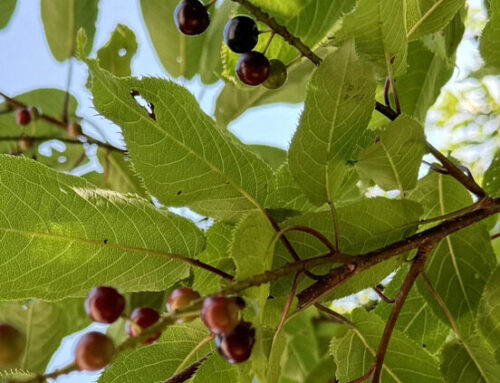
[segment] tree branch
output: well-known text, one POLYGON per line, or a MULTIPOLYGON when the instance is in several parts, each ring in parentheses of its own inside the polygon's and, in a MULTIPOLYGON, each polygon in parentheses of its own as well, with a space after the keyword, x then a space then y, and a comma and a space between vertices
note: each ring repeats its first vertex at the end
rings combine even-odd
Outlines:
POLYGON ((400 313, 407 298, 417 278, 423 270, 427 258, 434 246, 434 242, 424 244, 420 247, 411 267, 400 290, 395 299, 395 303, 387 322, 379 346, 375 359, 375 368, 373 374, 372 383, 379 383, 385 357, 390 341, 392 334, 400 313))

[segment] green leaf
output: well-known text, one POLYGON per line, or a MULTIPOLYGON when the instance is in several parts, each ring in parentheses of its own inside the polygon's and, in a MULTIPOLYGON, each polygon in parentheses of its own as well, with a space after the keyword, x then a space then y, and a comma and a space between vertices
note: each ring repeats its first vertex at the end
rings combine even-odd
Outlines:
POLYGON ((183 218, 157 209, 148 201, 135 196, 97 189, 85 180, 57 172, 30 160, 8 156, 0 156, 0 197, 2 214, 0 218, 1 245, 4 250, 0 270, 3 277, 0 283, 0 299, 7 300, 37 298, 48 300, 55 300, 67 297, 85 297, 90 289, 97 285, 112 285, 123 292, 163 290, 189 274, 189 266, 185 263, 172 259, 170 254, 192 257, 200 253, 204 245, 203 235, 195 225, 183 218))
POLYGON ((497 361, 500 363, 500 280, 500 266, 497 266, 495 270, 492 274, 484 290, 479 306, 477 320, 478 328, 486 340, 493 349, 497 361))
POLYGON ((303 102, 305 96, 306 88, 312 73, 314 66, 310 61, 304 59, 298 64, 292 65, 288 70, 288 79, 284 86, 276 90, 270 90, 262 86, 258 87, 242 87, 231 82, 227 82, 217 99, 215 110, 215 117, 218 126, 225 128, 229 125, 229 123, 237 118, 250 108, 279 102, 294 103, 298 103, 303 102))
POLYGON ((401 114, 396 120, 389 124, 387 128, 378 141, 361 152, 359 156, 359 160, 356 164, 356 168, 361 178, 370 179, 385 190, 399 189, 403 196, 404 192, 415 187, 417 183, 418 172, 422 158, 427 149, 423 126, 419 123, 411 118, 401 114))
POLYGON ((12 324, 25 335, 27 344, 24 352, 15 368, 40 373, 44 373, 53 353, 59 348, 62 339, 68 335, 87 326, 90 322, 84 310, 83 300, 73 299, 50 303, 34 300, 27 302, 0 302, 0 322, 12 324))
MULTIPOLYGON (((114 361, 112 365, 106 369, 100 378, 98 383, 133 383, 142 382, 161 383, 176 373, 177 368, 182 364, 197 345, 205 338, 209 336, 208 329, 198 320, 190 324, 178 324, 170 326, 163 334, 159 340, 154 344, 121 353, 114 361)), ((186 366, 197 361, 208 353, 213 350, 212 341, 197 350, 187 362, 186 366)))
POLYGON ((338 44, 352 37, 355 38, 357 51, 375 64, 380 74, 384 77, 388 75, 397 76, 405 72, 406 68, 407 44, 405 24, 405 2, 396 0, 359 0, 355 11, 346 16, 343 21, 341 30, 334 35, 333 44, 338 44))
POLYGON ((486 172, 485 172, 482 184, 484 189, 489 195, 494 196, 500 196, 500 150, 497 150, 494 157, 492 162, 486 172))
POLYGON ((498 53, 500 49, 500 41, 498 37, 500 33, 500 0, 490 0, 491 18, 485 27, 481 36, 480 45, 480 51, 486 65, 490 67, 496 68, 497 71, 500 70, 500 56, 498 53))
POLYGON ((126 155, 123 153, 115 151, 109 151, 105 149, 98 149, 97 155, 102 168, 102 172, 93 172, 85 174, 84 178, 100 188, 109 189, 123 193, 133 193, 144 197, 149 198, 142 184, 142 181, 132 168, 132 164, 126 155))
POLYGON ((442 30, 448 25, 455 15, 465 4, 465 0, 406 0, 406 7, 407 37, 409 41, 417 39, 425 35, 442 30))
MULTIPOLYGON (((394 200, 379 197, 379 198, 366 199, 341 207, 337 209, 340 235, 340 246, 343 253, 355 255, 363 254, 397 241, 415 232, 421 212, 420 206, 412 201, 394 200)), ((397 257, 391 260, 380 264, 361 274, 355 276, 335 290, 329 298, 339 298, 376 285, 399 265, 401 261, 397 257)), ((317 230, 327 237, 331 242, 335 243, 332 217, 330 211, 319 211, 292 218, 285 222, 283 227, 302 226, 307 226, 317 230)), ((311 258, 326 254, 328 250, 323 244, 314 237, 307 233, 290 231, 286 235, 302 258, 311 258)), ((290 261, 290 255, 278 248, 275 254, 274 269, 290 261)), ((278 296, 285 294, 289 288, 285 281, 282 280, 273 284, 272 295, 278 296)))
POLYGON ((225 359, 221 357, 219 353, 215 352, 200 366, 192 380, 192 383, 222 382, 238 383, 240 379, 240 375, 238 367, 236 365, 228 363, 225 359))
POLYGON ((270 146, 264 145, 248 145, 247 147, 253 152, 263 159, 273 170, 277 170, 284 162, 286 162, 287 157, 287 153, 285 150, 270 146))
POLYGON ((145 23, 157 54, 163 66, 172 77, 182 76, 189 79, 201 72, 201 79, 207 83, 215 82, 220 75, 222 68, 222 62, 219 54, 222 44, 223 29, 234 6, 233 1, 227 1, 219 8, 211 7, 211 25, 204 34, 197 36, 184 36, 177 28, 174 22, 174 12, 179 0, 141 0, 141 8, 145 23))
POLYGON ((133 31, 126 26, 119 23, 111 36, 110 40, 96 53, 101 67, 106 70, 119 77, 130 76, 131 72, 131 61, 136 52, 138 47, 136 37, 133 31))
POLYGON ((0 4, 0 29, 2 29, 7 26, 15 10, 17 1, 15 0, 3 0, 0 4))
POLYGON ((315 207, 309 200, 297 184, 290 170, 288 163, 286 163, 279 168, 275 174, 275 181, 277 193, 278 195, 276 203, 280 208, 302 211, 311 211, 315 209, 315 207))
POLYGON ((351 41, 326 58, 311 79, 306 99, 305 108, 299 127, 293 139, 289 153, 290 169, 296 180, 310 200, 316 204, 335 201, 337 193, 343 184, 347 174, 352 170, 351 164, 367 139, 366 128, 373 110, 375 90, 375 82, 371 66, 360 60, 355 52, 353 42, 351 41))
POLYGON ((410 115, 423 124, 425 121, 428 109, 432 106, 440 94, 442 86, 448 81, 452 74, 454 68, 446 60, 428 50, 421 41, 416 41, 409 44, 408 57, 408 69, 406 73, 397 79, 397 84, 398 92, 401 108, 405 114, 410 115))
MULTIPOLYGON (((416 342, 431 353, 436 353, 442 346, 449 332, 447 326, 440 321, 434 314, 428 304, 418 291, 417 287, 413 287, 409 294, 397 320, 395 328, 416 342)), ((401 268, 384 290, 384 294, 391 298, 396 296, 399 291, 408 272, 409 266, 401 266, 401 268)), ((374 312, 386 321, 388 318, 394 306, 395 305, 380 301, 374 312)))
MULTIPOLYGON (((463 336, 468 335, 472 329, 469 325, 476 310, 485 284, 496 263, 496 259, 492 249, 489 234, 483 224, 479 223, 464 229, 443 239, 428 258, 425 269, 427 275, 455 319, 465 316, 464 322, 469 328, 462 328, 463 336)), ((424 219, 434 217, 453 212, 472 204, 472 200, 468 191, 460 184, 451 177, 433 173, 420 180, 416 189, 408 197, 419 202, 424 206, 424 219)), ((419 290, 433 309, 435 314, 449 326, 449 322, 443 311, 422 281, 418 279, 419 290)))
POLYGON ((98 11, 98 0, 41 0, 41 15, 48 43, 54 57, 61 62, 71 57, 75 54, 76 35, 80 28, 84 29, 88 38, 89 43, 85 46, 87 56, 90 52, 92 47, 96 29, 96 22, 98 11))
MULTIPOLYGON (((355 309, 352 315, 352 320, 357 328, 351 329, 341 338, 333 338, 331 344, 331 352, 337 365, 337 379, 342 383, 349 382, 362 376, 368 371, 373 362, 384 328, 385 323, 375 314, 366 312, 362 309, 355 309)), ((430 382, 443 382, 436 360, 420 346, 416 344, 399 331, 394 329, 385 358, 381 378, 381 382, 413 383, 430 382)))
POLYGON ((441 369, 445 377, 447 382, 453 383, 457 382, 464 383, 474 383, 478 382, 493 383, 500 383, 500 366, 495 360, 488 347, 480 336, 473 335, 465 340, 463 344, 456 341, 447 344, 443 350, 441 369))
MULTIPOLYGON (((230 257, 230 247, 232 239, 234 227, 220 222, 210 227, 206 234, 206 249, 198 258, 199 260, 231 274, 233 274, 235 268, 233 260, 230 257)), ((216 287, 220 283, 220 279, 217 275, 200 268, 193 269, 194 279, 193 288, 202 295, 213 293, 216 287)))
POLYGON ((145 185, 149 192, 167 206, 187 206, 202 214, 229 221, 235 221, 245 213, 262 208, 268 197, 273 172, 263 161, 216 127, 214 121, 203 112, 192 95, 185 88, 168 81, 151 78, 136 79, 132 78, 117 78, 99 68, 94 60, 89 63, 92 77, 91 84, 96 110, 122 127, 126 143, 135 169, 144 180, 145 185), (140 105, 144 102, 149 103, 145 108, 140 105))

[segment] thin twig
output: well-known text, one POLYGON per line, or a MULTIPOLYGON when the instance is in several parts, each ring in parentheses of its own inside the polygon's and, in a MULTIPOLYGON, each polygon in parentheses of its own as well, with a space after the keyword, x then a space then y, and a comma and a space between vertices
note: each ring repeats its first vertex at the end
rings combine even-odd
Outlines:
POLYGON ((316 308, 332 317, 336 322, 348 325, 351 329, 356 327, 353 322, 344 316, 319 303, 316 303, 315 306, 316 308))
POLYGON ((500 238, 500 232, 498 233, 497 233, 491 236, 491 240, 495 240, 494 239, 500 238))
POLYGON ((423 270, 428 255, 432 250, 434 246, 434 242, 423 244, 419 249, 417 254, 401 288, 395 299, 395 303, 386 324, 377 352, 375 359, 375 368, 372 379, 372 383, 379 383, 384 363, 385 356, 390 342, 391 337, 400 313, 413 286, 417 278, 423 270))
MULTIPOLYGON (((52 140, 57 140, 69 144, 77 144, 81 145, 86 142, 76 139, 59 137, 51 136, 34 136, 20 135, 19 137, 5 136, 0 136, 0 142, 16 142, 21 139, 25 139, 30 141, 34 143, 47 141, 52 140)), ((108 150, 117 151, 125 153, 125 151, 108 144, 98 141, 94 139, 88 139, 86 136, 86 140, 90 143, 98 146, 108 150)))
MULTIPOLYGON (((283 312, 280 322, 276 330, 275 334, 277 334, 280 332, 285 324, 287 317, 292 305, 296 292, 298 285, 299 279, 302 272, 298 272, 295 276, 289 296, 289 297, 285 306, 283 312)), ((273 340, 273 345, 274 343, 274 338, 273 340)))
POLYGON ((395 299, 391 299, 386 296, 383 292, 379 286, 376 286, 372 288, 377 295, 385 302, 389 304, 393 304, 395 303, 395 299))

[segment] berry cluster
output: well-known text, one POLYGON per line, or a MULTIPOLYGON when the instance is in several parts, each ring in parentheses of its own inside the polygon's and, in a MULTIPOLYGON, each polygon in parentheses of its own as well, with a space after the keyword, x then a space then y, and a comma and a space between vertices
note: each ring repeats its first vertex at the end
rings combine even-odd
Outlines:
MULTIPOLYGON (((235 17, 228 22, 225 28, 224 35, 226 44, 232 51, 241 55, 236 67, 236 72, 240 80, 246 85, 255 86, 262 84, 269 89, 276 89, 282 86, 286 82, 287 76, 287 69, 284 63, 276 59, 268 60, 265 54, 254 50, 258 42, 260 32, 254 20, 247 16, 240 15, 235 17)), ((175 21, 178 28, 181 32, 187 35, 197 35, 203 33, 208 27, 210 23, 210 18, 207 9, 213 2, 206 6, 198 0, 183 0, 177 7, 175 11, 175 21)))

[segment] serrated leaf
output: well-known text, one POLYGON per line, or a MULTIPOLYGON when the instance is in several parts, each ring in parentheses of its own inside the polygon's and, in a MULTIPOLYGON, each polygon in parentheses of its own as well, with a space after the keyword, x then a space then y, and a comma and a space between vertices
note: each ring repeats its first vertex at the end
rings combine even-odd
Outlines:
MULTIPOLYGON (((449 328, 436 317, 428 304, 418 291, 418 288, 412 288, 400 313, 395 328, 412 339, 424 348, 431 353, 436 353, 442 346, 449 332, 449 328)), ((409 266, 402 266, 398 272, 384 290, 384 294, 389 297, 395 297, 399 291, 409 270, 409 266)), ((386 321, 388 319, 394 305, 380 300, 374 312, 386 321)))
POLYGON ((100 188, 109 189, 123 193, 133 193, 148 198, 147 194, 138 175, 132 170, 132 164, 126 155, 123 153, 115 151, 109 151, 105 149, 98 149, 97 155, 102 168, 102 172, 95 171, 90 173, 85 174, 84 178, 100 188))
POLYGON ((131 61, 137 50, 137 41, 134 32, 126 26, 119 23, 108 41, 97 53, 99 64, 102 68, 119 77, 130 76, 131 72, 131 61))
POLYGON ((0 29, 2 29, 7 26, 13 14, 16 7, 17 0, 3 0, 0 4, 0 29))
MULTIPOLYGON (((399 240, 415 232, 421 212, 420 206, 411 201, 390 200, 385 198, 373 198, 363 200, 341 207, 337 209, 340 234, 340 246, 343 253, 355 255, 363 254, 399 240)), ((397 257, 387 262, 384 262, 361 274, 355 276, 335 290, 329 298, 338 298, 352 294, 366 288, 374 286, 394 270, 401 263, 397 257)), ((307 226, 317 230, 327 237, 331 242, 335 243, 334 227, 330 211, 322 211, 305 214, 288 220, 281 226, 285 227, 300 226, 307 226)), ((310 234, 299 232, 288 232, 286 235, 302 258, 310 258, 326 254, 328 250, 323 244, 310 234)), ((289 255, 279 249, 275 253, 274 269, 290 261, 289 255)), ((283 280, 273 284, 272 295, 280 296, 287 291, 288 286, 283 280)))
POLYGON ((495 360, 488 347, 480 336, 476 335, 472 335, 464 341, 464 345, 455 341, 446 345, 443 351, 441 369, 445 377, 447 382, 452 383, 458 382, 463 383, 474 383, 478 382, 491 383, 496 383, 500 382, 500 366, 495 360))
POLYGON ((76 35, 80 28, 84 29, 88 38, 88 42, 85 48, 85 52, 87 55, 91 52, 96 29, 96 22, 98 11, 98 0, 41 0, 41 15, 48 44, 54 57, 61 62, 73 56, 76 51, 76 35))
POLYGON ((276 90, 270 90, 262 86, 258 87, 242 87, 231 82, 227 82, 218 97, 215 108, 215 117, 218 126, 225 128, 229 125, 229 123, 237 118, 250 108, 279 102, 294 103, 299 103, 303 101, 305 96, 306 88, 315 65, 309 61, 304 59, 298 64, 292 65, 288 70, 288 79, 284 86, 276 90))
POLYGON ((406 69, 407 44, 405 24, 405 5, 403 1, 395 0, 359 0, 355 10, 344 18, 341 30, 334 35, 333 43, 337 44, 351 38, 355 38, 357 52, 367 57, 377 68, 379 74, 397 76, 404 73, 406 69))
POLYGON ((417 182, 418 172, 422 158, 426 150, 426 141, 423 126, 412 118, 402 115, 389 124, 387 128, 378 141, 365 149, 360 153, 356 168, 361 178, 370 179, 385 190, 399 189, 403 196, 404 192, 415 187, 417 182))
POLYGON ((221 357, 219 353, 215 352, 199 367, 195 375, 192 379, 192 383, 221 382, 232 382, 236 383, 239 382, 240 376, 238 366, 229 363, 221 357))
MULTIPOLYGON (((198 258, 199 260, 231 274, 233 274, 235 268, 234 263, 230 256, 230 247, 233 236, 234 227, 223 223, 216 223, 206 232, 206 249, 198 258)), ((215 287, 221 282, 218 276, 203 269, 198 268, 193 270, 194 276, 193 288, 202 295, 206 294, 213 293, 215 287)))
POLYGON ((495 68, 500 71, 500 57, 498 53, 500 49, 500 41, 498 37, 500 33, 500 0, 491 0, 490 2, 491 16, 489 21, 483 31, 480 42, 480 52, 487 66, 495 68))
MULTIPOLYGON (((111 366, 106 369, 99 379, 99 383, 136 383, 141 381, 151 383, 161 383, 176 373, 177 369, 186 358, 201 341, 209 335, 208 331, 199 320, 190 324, 176 324, 168 327, 159 340, 154 344, 121 353, 114 361, 111 366)), ((212 341, 199 349, 190 357, 187 365, 195 362, 213 350, 212 341)))
POLYGON ((326 58, 311 79, 306 99, 305 108, 299 127, 293 139, 289 153, 290 170, 298 183, 312 202, 319 205, 325 202, 332 202, 338 198, 337 193, 352 169, 351 162, 356 159, 356 155, 365 144, 367 138, 366 129, 373 110, 375 83, 371 66, 360 60, 354 49, 353 42, 350 41, 326 58))
POLYGON ((97 189, 85 180, 57 172, 30 160, 8 156, 0 156, 0 197, 2 214, 0 220, 1 245, 4 250, 0 267, 0 299, 7 300, 37 298, 47 300, 55 300, 67 297, 85 297, 90 289, 97 285, 112 285, 124 292, 162 290, 189 274, 189 266, 185 263, 171 259, 169 254, 177 254, 188 257, 193 257, 203 250, 204 242, 203 234, 189 220, 157 209, 148 201, 136 196, 97 189))
POLYGON ((122 127, 125 140, 135 169, 144 180, 145 185, 149 192, 167 206, 187 206, 202 214, 229 221, 235 221, 245 213, 262 208, 269 194, 272 172, 267 164, 217 128, 214 122, 200 108, 193 96, 185 88, 168 81, 151 78, 136 79, 132 78, 117 78, 100 69, 95 61, 89 61, 92 77, 91 85, 96 109, 101 113, 122 127), (148 102, 148 107, 144 108, 138 102, 148 102))
POLYGON ((405 114, 413 117, 423 124, 425 121, 428 109, 433 105, 440 93, 441 89, 451 76, 453 71, 453 66, 449 64, 446 60, 428 50, 421 41, 416 41, 409 44, 408 55, 408 69, 406 73, 397 79, 397 85, 399 98, 401 107, 405 114))
POLYGON ((480 303, 478 311, 477 322, 478 328, 485 339, 493 349, 497 362, 500 363, 500 292, 500 266, 497 266, 495 270, 491 275, 489 280, 484 290, 480 303))
MULTIPOLYGON (((337 365, 337 379, 342 383, 349 382, 362 376, 368 371, 373 362, 384 328, 385 323, 375 314, 366 312, 362 309, 355 309, 351 317, 357 329, 351 329, 341 338, 333 338, 331 344, 331 352, 337 365)), ((380 382, 414 383, 429 382, 443 382, 436 360, 421 347, 397 330, 394 329, 385 358, 380 382)))
POLYGON ((24 353, 13 368, 32 371, 30 372, 44 373, 53 353, 59 348, 62 339, 66 336, 85 327, 90 321, 85 313, 83 301, 78 299, 72 299, 51 303, 39 301, 19 302, 1 302, 0 307, 0 321, 14 326, 26 336, 26 345, 24 353))
POLYGON ((492 196, 496 196, 500 195, 500 150, 497 150, 494 157, 492 162, 486 172, 485 172, 482 184, 486 192, 487 193, 492 196))
POLYGON ((204 82, 209 83, 218 81, 222 67, 221 59, 219 53, 222 43, 223 29, 231 11, 234 6, 231 1, 227 1, 219 8, 211 7, 211 26, 200 36, 187 36, 180 33, 174 22, 174 12, 179 0, 141 0, 141 8, 145 23, 154 47, 160 61, 168 73, 173 77, 182 76, 189 79, 201 72, 201 77, 204 82))
POLYGON ((465 4, 465 0, 406 0, 407 37, 409 41, 417 39, 425 35, 444 29, 449 23, 455 15, 465 4))
MULTIPOLYGON (((492 249, 489 234, 483 224, 479 223, 464 229, 443 239, 437 246, 426 262, 425 271, 433 286, 444 301, 455 319, 464 318, 464 325, 469 328, 462 327, 463 336, 468 335, 473 329, 470 325, 486 282, 496 263, 496 258, 492 249)), ((460 184, 449 176, 432 173, 420 180, 416 189, 409 194, 409 198, 420 202, 424 208, 425 213, 423 219, 439 216, 458 210, 472 204, 472 200, 468 191, 460 184)), ((449 325, 449 321, 443 311, 422 281, 418 279, 419 290, 433 310, 436 315, 449 325)))
POLYGON ((247 147, 253 152, 263 159, 273 170, 277 170, 285 161, 286 163, 287 156, 287 152, 282 149, 270 146, 264 145, 248 145, 247 147))

